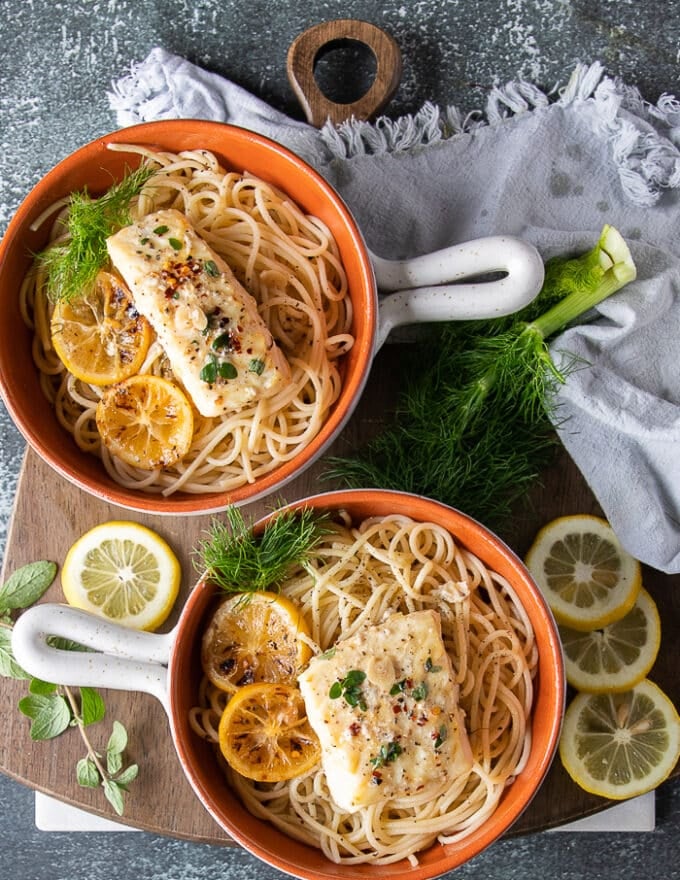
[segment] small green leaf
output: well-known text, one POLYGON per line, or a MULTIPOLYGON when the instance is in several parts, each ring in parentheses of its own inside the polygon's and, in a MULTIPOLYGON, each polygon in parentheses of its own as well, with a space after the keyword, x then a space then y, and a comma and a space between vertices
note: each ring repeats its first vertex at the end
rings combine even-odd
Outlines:
POLYGON ((227 361, 219 363, 217 368, 218 374, 221 378, 228 379, 232 379, 236 378, 237 374, 237 370, 233 363, 227 361))
POLYGON ((94 762, 88 758, 83 758, 77 762, 76 771, 78 784, 84 787, 97 788, 101 782, 101 778, 94 762))
POLYGON ((54 580, 57 570, 56 564, 49 561, 39 561, 27 564, 14 571, 10 577, 0 589, 0 613, 4 613, 9 610, 27 608, 41 598, 54 580))
POLYGON ((104 783, 104 792, 107 799, 111 804, 118 815, 122 817, 124 809, 123 791, 115 781, 111 780, 106 780, 104 783))
POLYGON ((62 650, 88 652, 93 650, 75 641, 55 636, 49 636, 46 641, 52 647, 62 650))
POLYGON ((42 679, 32 678, 29 684, 29 691, 31 694, 42 695, 46 696, 55 693, 57 688, 55 684, 41 680, 42 679))
POLYGON ((165 233, 170 229, 167 225, 160 225, 153 230, 154 234, 161 235, 165 233))
POLYGON ((107 744, 107 753, 122 753, 126 747, 128 741, 127 732, 123 724, 116 720, 113 723, 113 727, 111 735, 107 744))
POLYGON ((229 350, 233 348, 233 337, 230 332, 226 332, 217 336, 213 341, 211 347, 216 350, 223 349, 229 350))
POLYGON ((413 688, 411 695, 415 701, 421 701, 427 697, 428 691, 428 685, 424 682, 420 682, 417 686, 413 688))
POLYGON ((175 251, 181 250, 183 245, 179 239, 172 237, 168 238, 169 243, 175 251))
POLYGON ((260 375, 263 373, 265 366, 264 360, 256 358, 250 360, 248 368, 250 372, 257 373, 255 374, 260 375))
POLYGON ((214 261, 209 259, 204 262, 204 267, 207 274, 212 277, 217 277, 220 275, 220 271, 217 265, 214 261))
POLYGON ((132 764, 124 770, 116 777, 115 781, 119 787, 126 791, 129 784, 137 778, 139 770, 139 766, 136 764, 132 764))
POLYGON ((19 665, 14 656, 11 645, 11 630, 4 628, 0 628, 0 676, 16 679, 30 679, 30 677, 19 665))
POLYGON ((81 703, 81 719, 84 726, 101 721, 105 716, 106 711, 104 702, 101 696, 95 689, 88 687, 80 687, 81 703))
POLYGON ((211 359, 206 362, 200 372, 199 376, 201 380, 206 382, 209 384, 214 384, 217 377, 217 364, 215 360, 211 359))
POLYGON ((123 760, 121 752, 107 750, 106 756, 107 762, 107 771, 111 776, 115 776, 123 768, 123 760))
POLYGON ((56 737, 69 727, 71 720, 71 712, 67 701, 59 695, 44 696, 35 694, 21 699, 18 705, 20 711, 32 719, 30 735, 34 741, 50 739, 56 737))

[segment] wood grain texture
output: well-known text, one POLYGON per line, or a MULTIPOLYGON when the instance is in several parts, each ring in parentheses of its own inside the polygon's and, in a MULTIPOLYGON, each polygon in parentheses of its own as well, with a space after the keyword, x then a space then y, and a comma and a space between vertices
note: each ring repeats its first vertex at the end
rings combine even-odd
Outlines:
POLYGON ((335 124, 354 118, 361 120, 371 119, 386 107, 398 88, 402 70, 401 54, 398 45, 392 36, 376 26, 367 22, 353 19, 339 19, 321 23, 310 28, 296 38, 290 45, 287 56, 287 70, 288 78, 309 123, 320 128, 329 120, 335 124), (352 103, 335 103, 319 88, 314 71, 316 62, 324 53, 349 42, 361 43, 371 49, 376 61, 376 73, 372 83, 366 93, 352 103))
MULTIPOLYGON (((44 557, 61 563, 70 544, 88 528, 110 519, 133 519, 156 529, 173 547, 181 560, 184 574, 180 599, 164 630, 173 626, 194 580, 192 550, 209 524, 210 517, 157 517, 124 511, 88 496, 59 477, 32 452, 28 452, 23 465, 5 559, 5 577, 22 564, 44 557)), ((89 730, 97 747, 104 747, 113 719, 122 720, 129 732, 128 759, 140 763, 140 774, 126 798, 124 822, 132 826, 185 839, 222 844, 233 843, 202 807, 185 779, 175 752, 164 711, 150 695, 106 690, 107 719, 89 730)), ((81 738, 74 729, 51 741, 33 743, 29 736, 29 722, 15 707, 26 691, 26 681, 0 680, 0 709, 4 723, 0 729, 0 770, 31 787, 100 816, 115 818, 101 791, 81 788, 75 781, 75 764, 84 754, 81 738)), ((602 513, 569 456, 563 453, 501 536, 520 555, 524 554, 539 527, 552 517, 572 513, 602 513)), ((533 802, 509 833, 514 835, 546 829, 603 809, 610 803, 582 791, 570 781, 557 758, 533 802)), ((662 650, 650 676, 680 705, 680 684, 673 640, 680 625, 680 578, 645 569, 644 583, 659 605, 664 631, 662 650)), ((345 454, 378 429, 389 402, 391 381, 399 347, 391 344, 378 354, 366 392, 351 422, 330 451, 345 454)), ((335 486, 319 481, 324 465, 319 463, 286 488, 285 499, 291 501, 335 486)), ((64 601, 58 577, 45 598, 49 601, 64 601)), ((266 501, 250 506, 245 513, 256 517, 268 510, 266 501)))

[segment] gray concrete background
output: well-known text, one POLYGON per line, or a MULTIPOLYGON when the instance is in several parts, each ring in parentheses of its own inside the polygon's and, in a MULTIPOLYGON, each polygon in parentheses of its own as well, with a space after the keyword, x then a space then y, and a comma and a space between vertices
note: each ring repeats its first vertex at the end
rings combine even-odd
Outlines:
MULTIPOLYGON (((388 29, 400 45, 404 62, 403 81, 387 115, 416 111, 426 100, 468 111, 481 107, 489 87, 521 76, 548 90, 565 82, 576 61, 602 61, 608 72, 639 88, 645 98, 655 102, 663 92, 680 95, 680 6, 677 2, 569 0, 415 0, 350 0, 344 3, 315 0, 284 2, 247 0, 0 0, 0 234, 27 191, 49 168, 75 148, 116 127, 105 95, 110 84, 157 44, 228 77, 290 115, 302 118, 286 78, 286 50, 292 39, 312 24, 339 17, 362 18, 388 29)), ((282 876, 242 851, 187 843, 141 833, 44 834, 34 829, 32 791, 0 775, 0 795, 4 819, 0 833, 0 878, 118 880, 192 880, 206 877, 266 880, 282 876)), ((664 784, 657 795, 657 830, 649 834, 546 834, 500 842, 455 873, 460 879, 612 878, 631 874, 665 880, 680 876, 680 783, 664 784)), ((4 552, 7 528, 24 444, 0 403, 0 552, 4 552)), ((354 96, 334 84, 349 58, 329 57, 322 68, 323 81, 344 101, 354 96)), ((358 55, 350 83, 370 82, 370 66, 358 55)))

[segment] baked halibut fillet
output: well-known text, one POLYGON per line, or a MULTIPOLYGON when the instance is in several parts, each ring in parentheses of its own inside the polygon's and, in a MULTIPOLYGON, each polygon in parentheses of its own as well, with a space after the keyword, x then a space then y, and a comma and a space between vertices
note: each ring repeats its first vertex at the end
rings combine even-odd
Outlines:
POLYGON ((333 800, 341 809, 352 812, 385 798, 439 793, 450 779, 470 769, 472 758, 451 663, 442 639, 440 617, 435 611, 426 610, 407 614, 395 613, 378 625, 368 626, 312 660, 298 679, 310 722, 322 746, 322 764, 333 800))
POLYGON ((172 209, 155 212, 122 229, 107 239, 108 252, 113 265, 129 288, 136 308, 151 324, 178 380, 203 416, 213 417, 236 411, 261 398, 275 395, 290 379, 289 365, 257 310, 256 301, 240 284, 227 264, 195 231, 181 212, 172 209))

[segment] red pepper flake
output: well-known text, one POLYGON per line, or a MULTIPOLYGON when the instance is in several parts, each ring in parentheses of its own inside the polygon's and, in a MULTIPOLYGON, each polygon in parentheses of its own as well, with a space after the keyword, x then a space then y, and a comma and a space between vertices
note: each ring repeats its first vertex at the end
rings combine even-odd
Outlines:
POLYGON ((351 735, 354 736, 358 735, 361 729, 361 724, 355 721, 348 728, 351 735))

